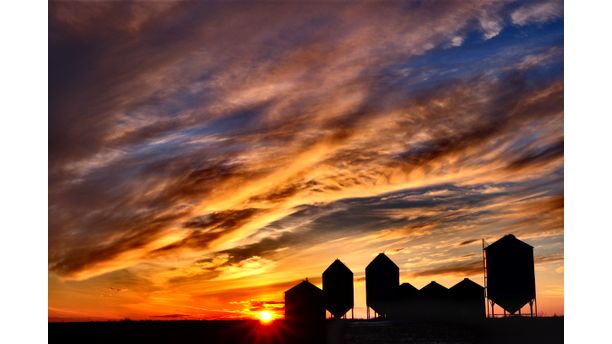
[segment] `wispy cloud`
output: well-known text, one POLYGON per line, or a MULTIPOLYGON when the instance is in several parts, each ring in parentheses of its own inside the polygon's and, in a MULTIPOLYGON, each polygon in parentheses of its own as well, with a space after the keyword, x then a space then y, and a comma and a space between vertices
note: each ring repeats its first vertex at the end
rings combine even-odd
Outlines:
POLYGON ((535 1, 522 6, 511 13, 511 19, 514 24, 523 25, 534 23, 540 23, 550 21, 562 17, 563 13, 563 1, 559 0, 551 0, 547 1, 535 1))

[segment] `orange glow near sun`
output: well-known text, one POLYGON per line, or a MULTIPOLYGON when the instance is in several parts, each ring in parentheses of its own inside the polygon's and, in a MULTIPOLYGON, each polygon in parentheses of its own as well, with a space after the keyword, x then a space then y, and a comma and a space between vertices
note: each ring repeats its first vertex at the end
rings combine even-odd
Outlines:
POLYGON ((272 320, 272 316, 270 312, 266 311, 263 311, 259 313, 259 318, 261 323, 266 324, 270 323, 272 320))

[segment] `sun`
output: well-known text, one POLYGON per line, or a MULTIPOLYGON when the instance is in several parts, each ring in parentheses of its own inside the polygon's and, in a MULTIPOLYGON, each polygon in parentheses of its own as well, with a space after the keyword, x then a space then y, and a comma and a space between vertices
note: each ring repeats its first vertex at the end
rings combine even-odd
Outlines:
POLYGON ((272 315, 270 312, 266 311, 263 311, 259 313, 259 318, 261 323, 266 324, 270 323, 272 320, 272 315))

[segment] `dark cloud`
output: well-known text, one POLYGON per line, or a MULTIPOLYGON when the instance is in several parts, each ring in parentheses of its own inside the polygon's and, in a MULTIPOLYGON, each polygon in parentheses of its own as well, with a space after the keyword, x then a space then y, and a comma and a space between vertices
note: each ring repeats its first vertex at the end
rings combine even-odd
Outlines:
POLYGON ((179 319, 183 318, 188 317, 190 316, 186 314, 163 314, 161 315, 154 315, 150 316, 153 318, 170 319, 179 319))
MULTIPOLYGON (((453 263, 446 263, 412 273, 413 276, 420 277, 442 275, 453 275, 460 276, 479 275, 483 273, 483 264, 482 259, 478 260, 473 260, 465 262, 453 263)), ((563 256, 558 254, 552 254, 554 255, 535 256, 535 263, 538 264, 561 261, 563 260, 563 256)))
POLYGON ((541 163, 545 163, 558 158, 562 158, 564 154, 564 144, 563 140, 562 140, 537 150, 536 149, 525 152, 522 156, 517 159, 510 162, 509 168, 514 169, 519 169, 526 166, 541 163))
POLYGON ((536 264, 540 264, 554 262, 563 261, 564 259, 563 255, 558 253, 556 254, 540 256, 536 256, 535 259, 536 264))
POLYGON ((272 308, 280 311, 284 310, 284 302, 280 301, 265 301, 253 300, 249 300, 248 303, 248 307, 249 311, 253 312, 257 312, 270 309, 272 308))
POLYGON ((459 245, 462 246, 466 245, 479 241, 479 239, 469 239, 471 240, 467 240, 460 243, 459 245))
POLYGON ((424 270, 419 271, 412 274, 416 277, 430 276, 441 275, 446 275, 450 274, 460 276, 467 276, 477 274, 482 274, 483 269, 482 260, 478 261, 474 261, 458 263, 448 264, 448 263, 441 266, 434 267, 424 270))
MULTIPOLYGON (((396 192, 374 197, 344 200, 322 206, 310 206, 302 209, 293 214, 262 229, 261 233, 281 233, 273 237, 267 237, 257 242, 217 252, 215 254, 228 254, 229 258, 223 265, 237 264, 254 256, 279 259, 293 250, 320 244, 349 235, 356 236, 363 233, 382 232, 386 230, 400 230, 406 233, 427 226, 435 229, 433 234, 438 236, 447 231, 455 224, 482 221, 489 217, 496 217, 503 209, 493 211, 477 210, 484 205, 499 202, 509 197, 520 197, 526 185, 507 183, 505 184, 486 184, 464 187, 448 184, 396 192), (436 209, 436 213, 428 215, 401 214, 406 210, 416 210, 417 214, 419 209, 426 210, 436 209), (286 227, 293 227, 295 223, 305 223, 303 227, 295 228, 291 231, 282 231, 286 227), (495 192, 489 191, 496 188, 500 190, 495 192), (289 251, 281 250, 289 247, 289 251)), ((481 239, 473 239, 459 242, 457 246, 465 246, 481 239)), ((535 192, 533 184, 528 191, 535 192)), ((558 197, 551 204, 558 204, 558 197)), ((211 262, 211 258, 201 260, 211 262)), ((394 253, 402 249, 393 249, 394 253)))
POLYGON ((246 300, 250 299, 254 295, 262 295, 267 293, 287 290, 301 282, 302 280, 306 279, 311 283, 320 285, 321 281, 321 276, 306 276, 302 279, 288 280, 280 282, 267 284, 261 286, 243 287, 233 288, 235 287, 230 287, 222 291, 208 292, 194 295, 194 300, 201 300, 205 301, 219 297, 235 301, 246 300))
POLYGON ((50 270, 61 275, 71 275, 82 271, 91 266, 111 260, 124 252, 135 249, 142 248, 161 233, 170 223, 183 215, 179 212, 165 216, 159 216, 151 220, 143 221, 132 220, 137 223, 144 223, 143 227, 137 228, 126 228, 120 237, 108 243, 93 244, 92 246, 80 247, 74 247, 60 256, 51 252, 49 262, 50 266, 50 270))
MULTIPOLYGON (((528 98, 535 89, 533 85, 529 85, 522 73, 515 72, 506 74, 503 79, 487 87, 488 98, 482 101, 474 100, 477 91, 489 81, 481 80, 469 83, 468 89, 473 89, 474 93, 465 90, 466 86, 460 84, 449 90, 451 93, 447 97, 451 103, 442 109, 431 109, 432 116, 426 117, 428 130, 432 131, 437 134, 437 138, 417 144, 397 156, 397 159, 408 167, 422 166, 440 157, 465 150, 471 147, 478 146, 497 137, 506 135, 528 124, 534 117, 541 118, 558 114, 562 109, 563 88, 558 88, 558 82, 546 85, 538 85, 537 89, 550 87, 551 91, 534 101, 528 98), (478 116, 470 116, 464 111, 477 112, 478 116), (457 115, 462 119, 458 124, 455 119, 457 115), (469 102, 470 106, 465 108, 464 102, 469 102), (443 121, 438 123, 436 117, 443 121), (470 120, 465 122, 466 115, 470 120)), ((437 98, 441 95, 437 92, 429 92, 426 98, 420 100, 416 105, 434 103, 431 97, 437 98)))
POLYGON ((206 248, 210 242, 225 234, 229 233, 238 228, 259 212, 261 210, 249 208, 240 210, 231 210, 220 212, 214 212, 208 215, 194 218, 183 224, 188 228, 194 228, 195 230, 185 238, 172 244, 159 248, 152 252, 153 255, 166 251, 171 251, 180 248, 206 248))

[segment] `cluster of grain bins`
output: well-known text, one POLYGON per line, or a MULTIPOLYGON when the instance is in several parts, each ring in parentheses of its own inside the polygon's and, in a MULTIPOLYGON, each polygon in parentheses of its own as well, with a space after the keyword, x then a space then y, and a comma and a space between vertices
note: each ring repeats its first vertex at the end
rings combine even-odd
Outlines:
POLYGON ((431 282, 419 290, 409 283, 399 284, 399 268, 388 257, 381 253, 375 259, 366 269, 366 301, 368 309, 367 315, 370 319, 370 307, 374 312, 374 318, 382 318, 400 320, 476 320, 485 318, 484 288, 476 283, 466 278, 449 289, 434 281, 431 282), (370 283, 373 287, 368 287, 370 283))
POLYGON ((311 322, 325 319, 325 313, 327 309, 334 318, 341 318, 346 315, 349 310, 351 311, 351 318, 354 304, 353 274, 351 270, 339 260, 337 258, 324 272, 322 276, 323 290, 312 284, 306 279, 285 292, 285 319, 290 321, 311 322))
MULTIPOLYGON (((434 281, 419 290, 409 283, 400 283, 399 267, 382 252, 367 265, 365 271, 367 318, 371 318, 371 309, 375 318, 422 320, 476 320, 485 318, 485 297, 489 299, 493 309, 496 304, 512 314, 528 303, 532 305, 535 300, 535 283, 533 263, 533 248, 512 235, 508 235, 485 248, 485 268, 487 287, 487 296, 484 288, 467 277, 449 289, 434 281)), ((335 318, 346 317, 350 309, 352 319, 354 303, 353 274, 349 268, 337 259, 323 272, 322 280, 323 290, 305 280, 285 292, 285 318, 291 320, 303 320, 316 321, 325 319, 326 310, 335 318)))

